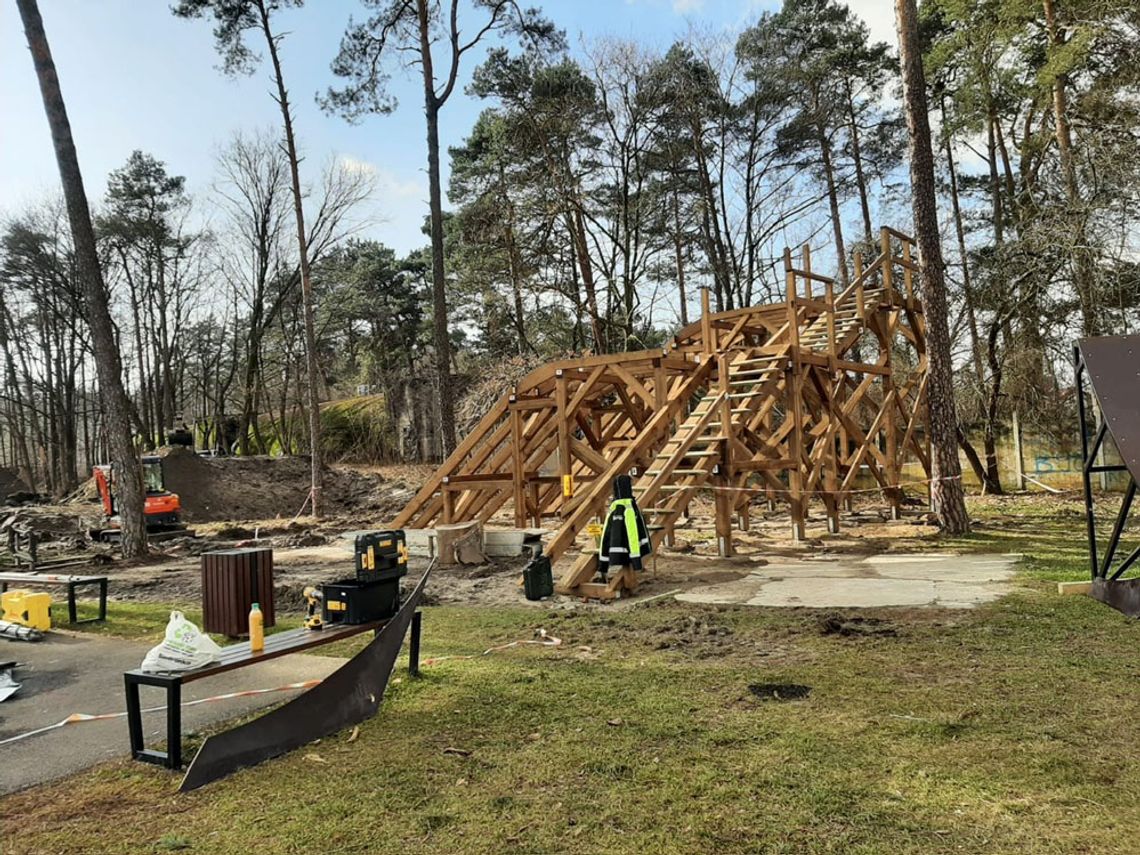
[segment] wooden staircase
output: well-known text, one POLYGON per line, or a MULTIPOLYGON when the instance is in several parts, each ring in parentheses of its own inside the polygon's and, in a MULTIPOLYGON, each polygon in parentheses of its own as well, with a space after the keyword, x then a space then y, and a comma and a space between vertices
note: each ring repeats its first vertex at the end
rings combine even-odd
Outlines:
MULTIPOLYGON (((794 537, 804 537, 807 500, 817 495, 826 507, 829 529, 838 531, 840 506, 861 471, 868 471, 897 510, 901 467, 908 452, 928 471, 921 434, 925 387, 925 351, 921 307, 914 295, 910 238, 884 228, 879 255, 866 268, 856 253, 854 280, 837 295, 835 280, 813 272, 806 247, 798 266, 786 250, 787 297, 784 302, 713 314, 704 291, 701 321, 682 329, 667 349, 557 362, 531 373, 489 413, 393 523, 399 527, 490 518, 513 499, 515 525, 541 525, 554 514, 560 522, 545 551, 556 560, 609 505, 613 478, 622 473, 636 474, 634 491, 646 516, 655 550, 669 539, 695 496, 711 489, 715 498, 717 546, 722 555, 733 553, 733 518, 744 528, 755 493, 788 502, 794 537), (892 356, 900 340, 913 346, 915 358, 907 371, 897 369, 892 356), (894 284, 901 270, 902 289, 894 284)), ((597 557, 588 547, 559 580, 560 592, 610 599, 636 586, 636 574, 620 570, 605 581, 595 580, 597 557)))

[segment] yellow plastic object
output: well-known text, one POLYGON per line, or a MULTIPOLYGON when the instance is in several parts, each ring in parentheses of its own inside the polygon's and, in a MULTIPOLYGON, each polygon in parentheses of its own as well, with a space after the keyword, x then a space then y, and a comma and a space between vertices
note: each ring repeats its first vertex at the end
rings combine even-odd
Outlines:
POLYGON ((3 620, 16 623, 43 631, 51 630, 50 608, 51 604, 51 595, 45 592, 35 592, 17 589, 4 592, 0 597, 0 602, 3 608, 3 620))

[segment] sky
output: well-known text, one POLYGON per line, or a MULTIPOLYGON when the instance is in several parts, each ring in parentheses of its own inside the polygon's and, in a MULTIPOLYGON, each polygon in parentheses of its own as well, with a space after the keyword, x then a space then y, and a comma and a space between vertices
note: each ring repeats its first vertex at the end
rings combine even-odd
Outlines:
MULTIPOLYGON (((174 18, 168 0, 38 0, 60 78, 89 198, 97 201, 105 190, 107 173, 123 165, 132 151, 139 148, 165 162, 170 173, 187 176, 187 190, 199 201, 208 198, 217 150, 235 132, 279 127, 280 113, 270 94, 269 66, 263 63, 251 77, 230 78, 220 72, 210 22, 174 18)), ((372 172, 378 190, 365 216, 370 223, 365 233, 404 253, 428 242, 420 229, 427 212, 426 148, 421 86, 408 70, 395 72, 392 83, 400 104, 392 115, 367 117, 355 125, 321 112, 314 97, 338 82, 328 69, 349 18, 368 14, 359 0, 309 0, 304 7, 280 15, 278 28, 287 34, 281 54, 304 161, 302 176, 315 181, 322 164, 335 157, 372 172)), ((0 216, 59 192, 58 174, 34 72, 14 2, 0 0, 0 216)), ((602 37, 627 38, 662 50, 692 27, 736 33, 779 0, 533 0, 566 34, 575 53, 583 42, 602 37)), ((440 134, 443 148, 461 142, 486 102, 465 95, 461 85, 441 113, 440 134)), ((847 4, 867 21, 874 38, 895 43, 893 0, 856 0, 847 4)), ((467 62, 459 81, 465 85, 476 62, 467 62)))

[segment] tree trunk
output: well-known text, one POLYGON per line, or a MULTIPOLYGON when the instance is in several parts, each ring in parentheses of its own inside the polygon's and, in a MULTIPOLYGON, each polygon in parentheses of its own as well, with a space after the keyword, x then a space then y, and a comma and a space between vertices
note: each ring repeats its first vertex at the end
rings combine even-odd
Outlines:
MULTIPOLYGON (((1078 184, 1072 146, 1071 129, 1067 114, 1067 94, 1068 74, 1058 72, 1053 79, 1053 106, 1056 138, 1069 215, 1074 219, 1074 247, 1075 283, 1082 314, 1082 331, 1085 336, 1103 335, 1103 325, 1097 312, 1095 286, 1095 272, 1088 246, 1086 218, 1078 184)), ((1053 0, 1042 0, 1050 48, 1056 51, 1064 46, 1057 23, 1053 0)))
POLYGON ((53 141, 72 234, 76 262, 85 300, 101 391, 106 413, 107 432, 116 473, 122 551, 125 559, 146 555, 147 545, 142 471, 131 434, 129 405, 122 381, 122 369, 117 348, 85 190, 60 85, 36 0, 16 0, 35 66, 45 110, 53 141))
POLYGON ((299 253, 300 276, 301 280, 307 381, 306 387, 311 465, 311 511, 315 518, 322 518, 324 507, 322 495, 323 469, 321 450, 319 395, 319 372, 312 289, 298 157, 287 92, 278 53, 277 39, 272 32, 264 0, 257 0, 259 15, 272 62, 278 94, 277 101, 281 110, 287 155, 290 168, 299 253))
MULTIPOLYGON (((984 384, 984 371, 982 361, 980 341, 973 295, 963 221, 961 213, 956 169, 953 153, 951 134, 947 132, 945 136, 945 145, 950 184, 950 190, 955 229, 962 268, 964 305, 971 339, 971 348, 974 366, 979 386, 984 384)), ((941 109, 944 128, 946 123, 945 95, 943 95, 941 109)))
POLYGON ((946 292, 938 223, 933 158, 915 0, 896 0, 896 7, 903 86, 903 97, 908 129, 915 232, 922 265, 922 296, 927 326, 928 374, 928 403, 931 452, 932 503, 943 530, 950 534, 966 533, 969 528, 957 448, 957 420, 955 408, 946 292))
POLYGON ((672 194, 674 229, 674 244, 681 325, 688 326, 687 300, 685 288, 685 278, 684 263, 678 195, 675 188, 672 194))
POLYGON ((869 201, 858 130, 858 125, 850 79, 845 79, 846 104, 848 112, 848 121, 851 137, 852 146, 851 150, 853 163, 855 170, 864 230, 864 239, 869 247, 874 247, 873 229, 869 205, 869 201))
POLYGON ((818 141, 826 182, 835 242, 840 286, 845 289, 849 282, 840 208, 835 180, 830 143, 822 126, 817 127, 818 135, 818 141))
POLYGON ((444 239, 442 213, 438 123, 439 100, 435 94, 431 47, 428 0, 416 0, 420 40, 420 53, 424 92, 427 133, 429 185, 430 225, 432 249, 433 321, 441 432, 443 441, 443 458, 447 457, 457 445, 454 407, 454 395, 451 371, 451 356, 444 262, 444 239))

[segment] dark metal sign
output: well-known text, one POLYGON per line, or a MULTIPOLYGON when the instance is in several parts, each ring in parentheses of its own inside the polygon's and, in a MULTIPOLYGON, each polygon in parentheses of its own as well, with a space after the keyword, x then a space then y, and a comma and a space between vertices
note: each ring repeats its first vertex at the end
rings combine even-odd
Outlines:
POLYGON ((364 649, 315 687, 259 718, 207 739, 189 767, 179 790, 184 792, 195 789, 245 767, 253 766, 369 718, 377 712, 404 639, 412 622, 431 570, 430 566, 399 611, 364 649))

